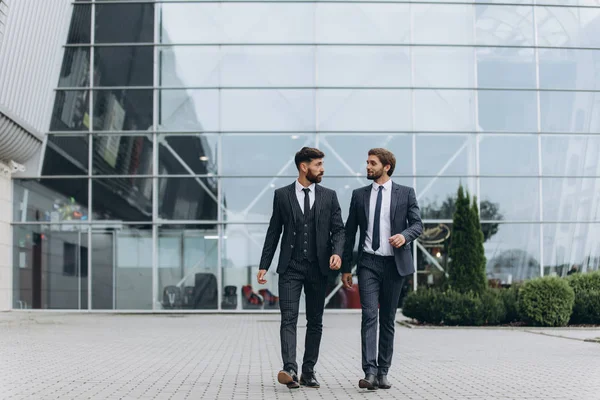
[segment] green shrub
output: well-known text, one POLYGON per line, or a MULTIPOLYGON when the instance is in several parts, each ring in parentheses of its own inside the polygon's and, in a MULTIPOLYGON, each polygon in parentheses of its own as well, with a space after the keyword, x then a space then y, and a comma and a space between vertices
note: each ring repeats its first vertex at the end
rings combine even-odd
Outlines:
POLYGON ((600 290, 590 290, 588 291, 584 291, 577 294, 576 293, 573 311, 570 322, 572 324, 600 324, 600 290))
POLYGON ((535 326, 565 326, 569 321, 572 312, 575 296, 573 290, 565 280, 557 277, 544 277, 531 280, 527 282, 519 289, 518 309, 522 321, 535 326))
POLYGON ((519 285, 513 284, 510 288, 506 289, 500 289, 499 294, 501 298, 504 305, 505 311, 505 317, 501 323, 510 323, 519 321, 520 317, 518 307, 518 295, 519 285))
POLYGON ((492 291, 487 291, 480 295, 475 294, 471 292, 463 293, 451 290, 446 291, 430 290, 421 290, 408 294, 403 305, 403 315, 423 323, 468 326, 493 325, 501 323, 505 316, 505 308, 499 293, 492 291))
POLYGON ((576 295, 581 292, 593 290, 600 290, 600 270, 592 273, 579 273, 568 276, 566 279, 569 284, 573 289, 576 295))
POLYGON ((423 323, 440 324, 443 318, 442 312, 443 304, 442 302, 443 294, 437 290, 425 289, 409 293, 406 297, 403 304, 402 311, 405 316, 416 320, 423 323))
POLYGON ((499 290, 488 290, 480 296, 482 304, 482 311, 484 323, 486 325, 498 325, 506 322, 507 310, 504 301, 503 292, 499 290))

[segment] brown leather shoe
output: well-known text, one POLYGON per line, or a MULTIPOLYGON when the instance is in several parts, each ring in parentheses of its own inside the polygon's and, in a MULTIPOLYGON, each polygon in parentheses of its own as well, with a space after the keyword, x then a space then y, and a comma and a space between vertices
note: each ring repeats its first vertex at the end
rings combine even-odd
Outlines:
POLYGON ((361 388, 371 390, 377 390, 378 388, 378 382, 376 376, 373 374, 367 373, 364 378, 359 381, 359 388, 361 388))
POLYGON ((285 385, 290 389, 295 389, 300 387, 299 383, 298 382, 298 378, 296 372, 290 369, 291 370, 281 370, 278 374, 278 382, 285 385))

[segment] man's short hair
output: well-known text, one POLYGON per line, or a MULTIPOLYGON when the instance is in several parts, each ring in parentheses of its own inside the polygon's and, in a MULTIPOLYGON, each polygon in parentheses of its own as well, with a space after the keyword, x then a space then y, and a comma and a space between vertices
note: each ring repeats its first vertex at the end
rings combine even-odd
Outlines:
POLYGON ((304 162, 310 162, 315 159, 321 159, 325 157, 325 154, 321 151, 319 149, 307 147, 304 147, 298 151, 295 156, 295 163, 298 170, 300 165, 300 164, 304 162))
POLYGON ((374 148, 368 151, 369 156, 373 155, 378 157, 381 163, 385 166, 390 164, 390 168, 388 172, 388 176, 392 176, 396 165, 396 161, 395 157, 393 153, 383 148, 374 148))

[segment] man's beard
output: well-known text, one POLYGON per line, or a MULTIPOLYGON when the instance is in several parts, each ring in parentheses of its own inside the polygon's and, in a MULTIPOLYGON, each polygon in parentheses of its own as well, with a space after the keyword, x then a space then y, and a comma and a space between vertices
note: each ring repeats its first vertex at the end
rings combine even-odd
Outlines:
POLYGON ((306 177, 309 182, 314 183, 320 183, 322 179, 322 174, 317 175, 313 175, 311 171, 309 170, 306 177))
POLYGON ((373 172, 370 176, 367 172, 367 179, 370 180, 376 180, 380 178, 383 174, 383 171, 379 171, 381 172, 373 172))

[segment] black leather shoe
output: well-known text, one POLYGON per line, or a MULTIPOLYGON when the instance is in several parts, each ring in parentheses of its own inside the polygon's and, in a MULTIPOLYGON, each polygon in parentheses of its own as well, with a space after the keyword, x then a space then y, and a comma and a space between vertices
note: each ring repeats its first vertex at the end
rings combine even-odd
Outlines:
POLYGON ((316 378, 314 373, 302 373, 300 379, 300 385, 305 386, 311 388, 318 388, 321 386, 320 385, 316 378))
POLYGON ((377 379, 378 379, 378 387, 381 389, 390 389, 391 387, 391 385, 387 378, 387 375, 379 375, 377 379))
POLYGON ((375 375, 373 374, 367 373, 364 378, 359 381, 359 388, 361 388, 371 390, 377 390, 378 388, 378 381, 375 375))
POLYGON ((278 382, 285 385, 290 389, 295 389, 300 387, 299 383, 298 382, 298 378, 296 372, 290 369, 291 370, 281 370, 278 374, 278 382))

